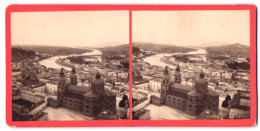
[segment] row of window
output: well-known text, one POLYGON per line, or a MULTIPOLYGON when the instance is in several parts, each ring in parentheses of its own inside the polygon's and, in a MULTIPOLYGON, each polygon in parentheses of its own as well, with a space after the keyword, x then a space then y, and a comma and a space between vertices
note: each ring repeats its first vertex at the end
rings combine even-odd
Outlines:
MULTIPOLYGON (((180 103, 181 99, 178 99, 173 97, 172 99, 174 100, 178 100, 180 103)), ((170 95, 169 97, 168 95, 168 99, 171 99, 170 95)), ((184 100, 182 100, 182 102, 187 102, 184 100)))
POLYGON ((69 99, 65 98, 64 100, 69 102, 73 102, 82 104, 82 102, 80 101, 74 100, 74 101, 71 99, 69 99))
POLYGON ((80 106, 78 104, 74 104, 65 102, 64 104, 66 105, 75 106, 80 106))

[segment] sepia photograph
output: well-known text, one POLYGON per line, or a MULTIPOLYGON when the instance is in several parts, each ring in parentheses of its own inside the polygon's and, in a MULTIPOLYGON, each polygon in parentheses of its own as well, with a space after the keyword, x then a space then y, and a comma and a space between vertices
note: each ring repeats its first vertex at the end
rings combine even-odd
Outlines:
POLYGON ((250 119, 250 12, 247 10, 187 10, 183 11, 132 11, 132 97, 132 120, 209 120, 238 119, 250 119))
POLYGON ((84 120, 110 120, 129 119, 129 11, 47 11, 43 12, 11 12, 11 57, 12 83, 10 88, 12 88, 12 121, 61 121, 84 120))

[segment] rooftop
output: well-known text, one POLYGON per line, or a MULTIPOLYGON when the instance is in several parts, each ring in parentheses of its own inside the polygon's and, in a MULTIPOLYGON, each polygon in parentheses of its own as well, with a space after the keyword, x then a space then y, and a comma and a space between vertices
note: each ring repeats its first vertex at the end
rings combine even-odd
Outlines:
POLYGON ((174 82, 170 84, 170 88, 174 88, 187 91, 192 91, 192 90, 194 86, 186 85, 181 84, 177 83, 174 83, 174 82))
POLYGON ((76 93, 67 92, 67 94, 66 92, 64 96, 67 97, 73 98, 76 99, 83 100, 83 95, 80 95, 76 93))
POLYGON ((67 87, 66 88, 70 90, 74 90, 79 91, 85 93, 89 91, 90 89, 90 88, 82 86, 73 85, 71 84, 67 84, 67 87))
POLYGON ((134 107, 143 102, 147 100, 149 98, 145 98, 138 100, 132 104, 132 107, 134 107))

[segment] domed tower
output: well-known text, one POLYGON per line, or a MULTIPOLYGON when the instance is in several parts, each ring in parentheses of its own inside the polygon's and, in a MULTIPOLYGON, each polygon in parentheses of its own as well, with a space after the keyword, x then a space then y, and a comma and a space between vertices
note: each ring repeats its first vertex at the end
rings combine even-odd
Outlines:
POLYGON ((174 78, 174 82, 177 83, 181 83, 181 76, 179 64, 178 64, 175 71, 174 78))
POLYGON ((101 79, 101 76, 99 72, 98 72, 95 77, 95 79, 91 84, 91 89, 95 92, 99 94, 103 93, 104 89, 104 84, 105 86, 104 81, 105 80, 101 79))
POLYGON ((58 93, 57 98, 58 102, 58 106, 61 106, 62 104, 62 100, 65 93, 66 80, 65 77, 64 70, 65 69, 61 68, 60 75, 60 77, 57 88, 58 88, 58 92, 57 95, 58 93))
POLYGON ((77 77, 75 68, 73 65, 72 70, 70 76, 70 81, 72 85, 77 85, 77 77))
POLYGON ((195 82, 195 88, 199 90, 203 93, 207 92, 208 88, 208 82, 206 78, 205 79, 205 75, 202 70, 199 75, 199 77, 195 82))
POLYGON ((164 100, 165 99, 168 92, 169 83, 171 82, 169 82, 170 80, 168 67, 167 65, 164 70, 164 74, 161 86, 161 96, 164 100))
POLYGON ((204 95, 207 91, 207 89, 208 83, 206 78, 204 78, 204 74, 205 73, 201 72, 198 79, 195 82, 194 89, 188 93, 187 94, 187 98, 188 98, 186 110, 187 114, 189 114, 195 116, 199 115, 203 110, 205 106, 202 101, 203 101, 204 97, 204 95))

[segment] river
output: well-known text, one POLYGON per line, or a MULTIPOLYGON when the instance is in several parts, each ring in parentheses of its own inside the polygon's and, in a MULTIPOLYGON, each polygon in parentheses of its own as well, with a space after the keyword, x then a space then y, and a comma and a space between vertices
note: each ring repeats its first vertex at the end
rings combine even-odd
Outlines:
MULTIPOLYGON (((167 64, 163 62, 159 59, 162 58, 164 56, 170 56, 178 54, 188 54, 193 55, 191 54, 198 55, 205 55, 207 54, 206 50, 202 49, 199 49, 195 51, 191 51, 186 53, 162 53, 147 57, 144 60, 144 62, 146 62, 152 65, 163 67, 167 66, 165 65, 167 64)), ((170 65, 166 65, 171 68, 175 68, 177 67, 170 65)))
MULTIPOLYGON (((55 62, 55 61, 59 59, 59 57, 58 56, 55 56, 51 57, 47 59, 45 59, 39 62, 39 64, 47 67, 48 68, 59 69, 63 68, 67 70, 71 70, 71 69, 65 66, 60 65, 55 62)), ((85 56, 89 55, 87 56, 96 55, 100 55, 103 53, 99 50, 93 50, 90 52, 86 52, 82 54, 76 55, 78 54, 75 54, 63 56, 60 58, 64 58, 72 56, 85 56)))

